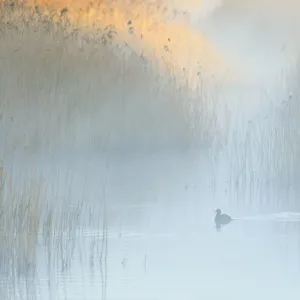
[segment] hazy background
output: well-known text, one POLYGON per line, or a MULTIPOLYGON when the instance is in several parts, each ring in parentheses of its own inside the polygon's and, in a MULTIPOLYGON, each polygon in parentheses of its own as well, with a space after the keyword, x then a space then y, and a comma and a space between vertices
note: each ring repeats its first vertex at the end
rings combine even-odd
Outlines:
POLYGON ((246 3, 239 1, 101 1, 88 4, 78 1, 37 1, 33 11, 28 11, 26 6, 7 1, 1 6, 0 25, 0 231, 2 242, 0 252, 0 293, 3 299, 198 299, 217 299, 221 297, 256 299, 294 297, 299 291, 299 124, 299 4, 295 1, 253 1, 246 3), (212 220, 217 206, 239 219, 220 233, 215 231, 212 220))

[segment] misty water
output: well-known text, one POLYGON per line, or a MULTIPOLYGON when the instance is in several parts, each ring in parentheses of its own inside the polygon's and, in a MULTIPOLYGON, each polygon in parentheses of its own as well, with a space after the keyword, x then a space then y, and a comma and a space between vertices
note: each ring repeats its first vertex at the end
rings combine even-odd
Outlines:
MULTIPOLYGON (((56 178, 51 180, 62 182, 61 192, 57 191, 54 206, 59 204, 60 193, 68 195, 65 206, 70 213, 79 194, 84 201, 80 218, 72 230, 64 232, 63 237, 49 239, 41 237, 36 249, 35 260, 32 266, 17 267, 20 262, 8 267, 17 269, 14 277, 2 278, 1 290, 5 299, 194 299, 217 299, 221 297, 233 299, 256 299, 292 297, 299 293, 300 266, 300 213, 287 204, 280 207, 270 191, 255 191, 249 187, 249 193, 256 192, 260 200, 247 203, 248 195, 244 192, 245 200, 238 199, 241 195, 238 187, 230 187, 230 183, 224 179, 217 180, 210 170, 209 157, 201 158, 198 151, 167 151, 163 153, 147 154, 121 158, 110 157, 108 164, 97 157, 87 157, 77 163, 71 159, 64 159, 49 165, 43 159, 44 177, 50 182, 54 172, 56 178), (217 233, 213 221, 215 207, 220 207, 238 219, 217 233), (72 184, 64 186, 66 172, 72 175, 72 184), (103 196, 104 181, 106 186, 103 196), (268 202, 262 200, 269 197, 268 202)), ((34 161, 18 163, 28 170, 34 161)))
POLYGON ((1 36, 0 53, 0 299, 105 299, 109 300, 244 299, 295 299, 300 291, 300 263, 299 112, 299 68, 289 47, 297 33, 297 28, 289 35, 291 24, 282 27, 279 35, 276 20, 263 30, 252 26, 257 20, 254 13, 243 19, 243 9, 237 7, 238 16, 226 7, 210 19, 201 21, 201 30, 207 34, 222 54, 230 54, 227 59, 236 67, 241 65, 240 73, 229 80, 201 77, 196 88, 170 72, 161 74, 155 61, 145 64, 135 52, 124 52, 92 42, 78 46, 78 40, 65 41, 61 36, 30 25, 19 32, 11 27, 1 36), (218 207, 233 217, 233 222, 217 232, 214 222, 215 211, 218 207), (286 43, 287 55, 282 52, 282 43, 286 43))

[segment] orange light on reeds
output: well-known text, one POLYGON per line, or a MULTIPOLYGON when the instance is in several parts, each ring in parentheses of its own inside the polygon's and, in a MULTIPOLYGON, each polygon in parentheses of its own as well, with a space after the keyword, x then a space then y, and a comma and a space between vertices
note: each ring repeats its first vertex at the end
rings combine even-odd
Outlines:
POLYGON ((98 29, 104 31, 108 28, 112 28, 117 33, 113 35, 113 43, 120 46, 127 44, 139 55, 154 63, 158 63, 163 68, 171 68, 173 72, 182 75, 191 77, 190 80, 197 80, 197 74, 204 70, 210 74, 219 75, 223 74, 228 69, 228 65, 208 39, 199 31, 190 26, 187 19, 180 20, 176 18, 176 6, 183 10, 188 8, 189 11, 194 6, 199 10, 201 6, 201 2, 195 0, 191 0, 187 2, 183 2, 181 7, 179 1, 124 1, 118 0, 112 1, 104 0, 92 1, 88 2, 81 0, 40 0, 32 1, 28 4, 39 6, 42 13, 52 17, 57 21, 62 18, 67 18, 71 25, 86 32, 91 36, 96 35, 98 29), (189 70, 189 72, 183 72, 183 70, 189 70))

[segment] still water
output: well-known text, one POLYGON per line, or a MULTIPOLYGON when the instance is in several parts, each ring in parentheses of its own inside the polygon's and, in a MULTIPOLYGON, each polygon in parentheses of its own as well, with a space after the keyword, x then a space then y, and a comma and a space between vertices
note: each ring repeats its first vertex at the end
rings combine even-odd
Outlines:
MULTIPOLYGON (((227 189, 225 180, 213 181, 208 166, 209 162, 192 154, 180 155, 151 155, 146 157, 133 157, 123 160, 111 159, 109 168, 104 168, 105 164, 89 158, 89 163, 60 162, 47 165, 44 160, 44 176, 49 181, 54 168, 57 172, 54 181, 65 175, 67 168, 73 176, 73 185, 64 188, 75 190, 75 194, 85 194, 81 217, 76 223, 74 229, 58 237, 39 238, 34 261, 23 268, 17 266, 22 263, 22 257, 18 257, 16 265, 2 266, 1 287, 1 299, 107 299, 111 300, 182 299, 269 299, 296 298, 300 291, 300 214, 295 207, 288 212, 280 211, 276 203, 262 206, 244 202, 242 198, 239 203, 230 201, 229 193, 232 197, 237 191, 227 189), (220 207, 237 219, 219 232, 215 230, 213 222, 214 209, 220 207), (106 176, 107 180, 104 195, 102 182, 106 176), (4 273, 4 269, 16 270, 4 273)), ((65 206, 71 210, 73 206, 71 199, 65 206)), ((18 173, 22 168, 15 167, 14 172, 18 173)))

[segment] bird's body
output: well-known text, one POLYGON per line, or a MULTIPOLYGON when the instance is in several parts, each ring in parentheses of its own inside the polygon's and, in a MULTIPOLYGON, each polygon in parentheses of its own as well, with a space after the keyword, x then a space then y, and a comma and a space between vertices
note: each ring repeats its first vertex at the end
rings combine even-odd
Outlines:
POLYGON ((233 220, 230 216, 226 214, 222 214, 222 211, 219 209, 216 210, 216 215, 214 219, 216 226, 217 229, 219 229, 223 226, 228 224, 233 220))

